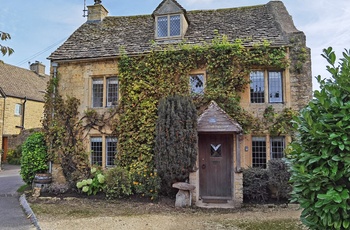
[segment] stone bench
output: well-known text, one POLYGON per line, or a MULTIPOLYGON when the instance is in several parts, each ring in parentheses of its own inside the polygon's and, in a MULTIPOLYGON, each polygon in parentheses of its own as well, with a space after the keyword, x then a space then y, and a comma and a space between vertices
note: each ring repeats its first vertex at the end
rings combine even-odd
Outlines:
POLYGON ((191 206, 191 201, 192 197, 191 195, 191 191, 195 189, 195 186, 185 182, 177 182, 172 185, 173 188, 175 188, 179 189, 178 193, 176 195, 175 207, 182 207, 191 206))

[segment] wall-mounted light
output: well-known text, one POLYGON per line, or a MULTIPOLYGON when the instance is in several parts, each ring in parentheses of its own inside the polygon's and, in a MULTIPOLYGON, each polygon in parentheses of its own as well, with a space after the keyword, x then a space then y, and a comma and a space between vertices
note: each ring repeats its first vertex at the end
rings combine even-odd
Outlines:
POLYGON ((248 146, 245 146, 245 152, 248 152, 248 146))

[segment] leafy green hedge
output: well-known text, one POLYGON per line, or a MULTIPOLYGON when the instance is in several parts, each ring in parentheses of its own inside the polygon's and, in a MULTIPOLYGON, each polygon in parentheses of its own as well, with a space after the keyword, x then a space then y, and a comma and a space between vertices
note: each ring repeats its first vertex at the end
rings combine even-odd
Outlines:
POLYGON ((43 133, 37 132, 30 135, 27 139, 22 146, 21 168, 20 173, 22 177, 23 181, 30 185, 33 181, 36 173, 42 173, 48 171, 47 156, 47 147, 46 147, 43 133))
POLYGON ((268 163, 268 168, 266 169, 257 167, 257 168, 250 167, 243 170, 243 190, 244 202, 263 203, 271 200, 278 201, 288 201, 292 188, 289 183, 290 175, 289 168, 286 163, 283 159, 271 159, 268 163))
POLYGON ((332 78, 325 80, 318 76, 318 80, 321 89, 314 92, 314 99, 300 112, 300 116, 295 119, 295 123, 298 133, 297 139, 291 145, 290 158, 292 173, 291 180, 293 184, 293 191, 292 196, 294 201, 299 203, 303 209, 301 220, 309 229, 350 229, 350 140, 349 136, 350 128, 350 50, 345 50, 339 64, 336 64, 336 56, 331 47, 324 50, 323 56, 328 62, 327 70, 332 74, 332 78))

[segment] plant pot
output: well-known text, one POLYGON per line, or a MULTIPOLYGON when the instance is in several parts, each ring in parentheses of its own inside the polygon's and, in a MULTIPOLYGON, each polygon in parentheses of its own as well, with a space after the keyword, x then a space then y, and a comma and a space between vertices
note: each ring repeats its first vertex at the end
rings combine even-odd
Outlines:
POLYGON ((52 182, 52 177, 51 173, 36 173, 33 181, 34 183, 43 184, 48 184, 52 182))

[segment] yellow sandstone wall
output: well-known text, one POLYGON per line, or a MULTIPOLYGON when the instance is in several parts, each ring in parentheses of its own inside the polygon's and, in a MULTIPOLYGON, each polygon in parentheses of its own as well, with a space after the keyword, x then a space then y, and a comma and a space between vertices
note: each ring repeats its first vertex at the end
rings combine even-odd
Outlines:
MULTIPOLYGON (((23 104, 24 100, 25 99, 21 99, 8 97, 4 101, 5 105, 5 109, 3 118, 4 122, 3 127, 3 135, 12 135, 20 133, 20 128, 16 128, 16 126, 21 126, 22 119, 22 115, 15 115, 15 108, 16 104, 23 104)), ((27 100, 25 107, 25 115, 24 128, 27 129, 36 128, 41 127, 41 119, 43 115, 43 108, 44 104, 43 102, 39 102, 27 100)))

